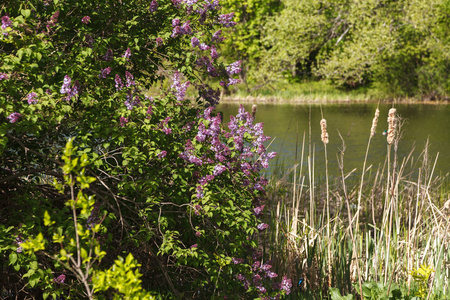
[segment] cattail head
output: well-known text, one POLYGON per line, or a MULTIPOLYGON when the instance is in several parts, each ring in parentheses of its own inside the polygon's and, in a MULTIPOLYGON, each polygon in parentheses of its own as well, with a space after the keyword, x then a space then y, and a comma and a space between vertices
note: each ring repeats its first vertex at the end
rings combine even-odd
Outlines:
POLYGON ((373 137, 375 134, 375 132, 378 120, 379 114, 379 109, 377 108, 375 112, 375 115, 373 119, 370 135, 370 137, 373 137))
POLYGON ((396 110, 395 108, 391 108, 389 111, 388 116, 388 123, 387 140, 388 144, 392 144, 394 140, 396 132, 397 118, 396 114, 396 110))
POLYGON ((322 141, 324 144, 328 144, 329 140, 328 137, 327 128, 327 124, 325 119, 323 119, 320 121, 321 131, 321 137, 322 141))
POLYGON ((255 104, 253 104, 252 107, 252 116, 254 120, 255 118, 255 117, 257 109, 257 105, 255 104))

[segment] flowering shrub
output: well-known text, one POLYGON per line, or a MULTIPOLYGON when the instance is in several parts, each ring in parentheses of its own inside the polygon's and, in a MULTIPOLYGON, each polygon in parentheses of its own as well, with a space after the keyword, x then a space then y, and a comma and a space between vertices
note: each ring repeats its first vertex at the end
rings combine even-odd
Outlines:
POLYGON ((0 155, 0 195, 3 200, 0 210, 0 258, 10 264, 2 264, 0 281, 9 283, 3 288, 33 297, 95 298, 148 297, 154 294, 177 298, 209 298, 213 295, 231 298, 244 295, 267 297, 287 293, 287 284, 268 268, 254 269, 258 233, 269 228, 258 219, 262 213, 265 181, 259 173, 276 154, 266 152, 262 124, 253 124, 253 117, 241 107, 225 128, 213 108, 219 101, 218 91, 198 79, 210 75, 228 84, 237 83, 232 77, 240 72, 240 61, 227 66, 219 64, 216 44, 222 41, 220 27, 233 26, 232 15, 220 15, 218 1, 155 0, 146 2, 134 0, 120 2, 91 1, 80 6, 74 1, 31 0, 26 2, 14 1, 3 7, 0 41, 0 155), (150 97, 146 92, 154 82, 171 81, 170 88, 150 97), (195 104, 185 96, 189 86, 199 90, 195 104), (254 284, 246 284, 239 278, 250 278, 257 275, 263 278, 254 284))

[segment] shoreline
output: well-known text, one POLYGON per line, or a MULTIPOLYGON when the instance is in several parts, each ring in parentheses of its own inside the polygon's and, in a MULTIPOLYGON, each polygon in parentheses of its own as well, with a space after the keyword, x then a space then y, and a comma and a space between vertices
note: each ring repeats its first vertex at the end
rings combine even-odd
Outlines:
POLYGON ((352 104, 375 103, 380 103, 387 104, 385 103, 402 104, 416 104, 439 105, 449 105, 449 100, 443 100, 439 101, 435 100, 419 100, 410 98, 394 99, 370 100, 356 100, 348 98, 342 99, 330 99, 324 98, 322 99, 318 98, 314 99, 298 97, 289 99, 284 99, 279 97, 273 96, 247 96, 243 97, 230 95, 231 96, 222 96, 219 104, 275 104, 279 105, 284 104, 298 105, 313 104, 352 104))

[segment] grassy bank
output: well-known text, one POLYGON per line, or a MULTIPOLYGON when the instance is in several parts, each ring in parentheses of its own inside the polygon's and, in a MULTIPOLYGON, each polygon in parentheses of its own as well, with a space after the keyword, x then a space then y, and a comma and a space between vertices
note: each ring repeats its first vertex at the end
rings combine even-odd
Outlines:
POLYGON ((272 259, 276 273, 288 275, 296 285, 290 299, 362 299, 361 294, 366 299, 448 299, 450 274, 450 203, 448 177, 438 177, 434 172, 438 159, 433 159, 426 146, 420 157, 414 158, 410 155, 401 158, 396 152, 401 140, 395 133, 397 124, 393 119, 393 132, 391 144, 386 143, 387 155, 384 164, 377 167, 365 165, 370 154, 371 128, 368 128, 367 151, 366 158, 361 163, 359 179, 349 182, 348 174, 344 174, 345 156, 351 154, 351 145, 345 145, 344 140, 338 155, 334 157, 335 149, 329 150, 333 157, 328 157, 325 143, 325 177, 316 173, 314 145, 309 144, 310 137, 302 133, 296 139, 300 141, 298 145, 297 163, 288 170, 275 168, 271 176, 269 198, 270 213, 267 217, 272 228, 266 237, 264 253, 272 259), (329 170, 327 164, 330 159, 338 159, 339 170, 329 170), (339 298, 348 294, 348 298, 339 298))
MULTIPOLYGON (((340 89, 326 81, 320 81, 298 82, 290 83, 283 81, 277 81, 258 88, 247 90, 243 84, 238 85, 229 95, 223 95, 221 101, 226 102, 269 102, 298 103, 321 102, 356 102, 379 101, 390 102, 394 101, 411 102, 432 101, 437 100, 424 98, 419 95, 415 97, 406 97, 397 95, 389 94, 375 88, 362 88, 351 90, 340 89)), ((444 98, 439 101, 446 101, 444 98)))

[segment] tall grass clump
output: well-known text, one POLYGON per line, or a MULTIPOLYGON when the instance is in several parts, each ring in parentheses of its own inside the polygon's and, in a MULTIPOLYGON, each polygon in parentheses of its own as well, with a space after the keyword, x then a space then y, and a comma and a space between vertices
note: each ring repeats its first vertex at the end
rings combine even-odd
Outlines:
POLYGON ((344 165, 347 146, 341 134, 342 145, 337 154, 338 170, 328 170, 328 160, 326 146, 329 138, 323 116, 320 123, 325 153, 325 177, 316 174, 320 166, 314 164, 316 148, 309 137, 309 147, 304 134, 299 157, 295 153, 296 163, 287 170, 275 166, 271 176, 269 197, 271 205, 270 222, 274 229, 266 239, 266 245, 272 245, 266 253, 272 260, 277 273, 286 274, 298 283, 292 298, 317 299, 327 298, 336 299, 337 295, 353 294, 356 299, 387 299, 395 294, 398 299, 449 299, 450 259, 450 202, 447 176, 436 175, 434 170, 438 160, 438 155, 433 159, 428 150, 428 142, 418 159, 412 157, 412 151, 405 157, 399 157, 397 150, 401 139, 402 121, 395 108, 391 108, 388 117, 387 146, 385 162, 377 166, 367 166, 371 140, 375 134, 379 116, 377 107, 368 136, 366 154, 360 170, 344 173, 344 165))

